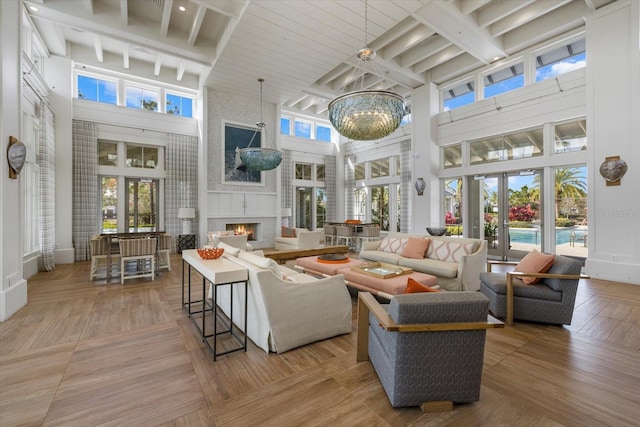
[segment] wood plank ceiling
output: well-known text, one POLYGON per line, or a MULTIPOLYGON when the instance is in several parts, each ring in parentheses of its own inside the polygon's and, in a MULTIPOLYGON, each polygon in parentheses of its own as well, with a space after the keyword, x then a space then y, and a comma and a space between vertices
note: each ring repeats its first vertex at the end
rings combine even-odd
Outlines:
POLYGON ((65 56, 88 68, 95 67, 193 89, 205 86, 254 98, 258 96, 257 78, 264 78, 264 101, 282 104, 285 108, 324 118, 329 100, 355 87, 390 89, 410 98, 411 91, 431 80, 439 84, 585 24, 583 17, 613 0, 369 0, 366 21, 364 1, 347 0, 31 0, 23 2, 29 17, 26 23, 36 27, 51 54, 65 56), (355 55, 366 43, 377 50, 375 66, 363 70, 355 55))

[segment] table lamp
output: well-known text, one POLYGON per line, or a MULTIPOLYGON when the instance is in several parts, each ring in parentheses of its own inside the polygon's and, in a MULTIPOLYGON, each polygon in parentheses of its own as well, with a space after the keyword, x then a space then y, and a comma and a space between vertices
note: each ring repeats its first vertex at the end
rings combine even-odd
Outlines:
POLYGON ((289 219, 292 215, 292 208, 282 208, 281 211, 282 226, 288 227, 289 225, 289 219))
POLYGON ((191 234, 191 219, 195 218, 195 208, 179 208, 178 218, 183 220, 183 234, 191 234))

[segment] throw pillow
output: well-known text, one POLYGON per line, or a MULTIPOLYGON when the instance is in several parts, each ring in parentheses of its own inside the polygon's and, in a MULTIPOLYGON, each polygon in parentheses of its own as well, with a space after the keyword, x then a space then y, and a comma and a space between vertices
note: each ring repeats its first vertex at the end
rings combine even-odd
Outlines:
POLYGON ((404 247, 407 243, 408 239, 406 238, 399 238, 385 237, 380 243, 378 250, 386 252, 391 253, 401 254, 404 247))
POLYGON ((236 257, 239 254, 240 250, 239 248, 236 248, 227 244, 223 242, 219 242, 217 246, 219 248, 223 248, 224 250, 224 254, 236 257))
POLYGON ((278 278, 282 278, 282 274, 279 266, 276 261, 272 259, 259 256, 249 252, 243 251, 239 253, 239 258, 244 260, 256 266, 264 269, 271 270, 278 278))
MULTIPOLYGON (((522 258, 513 271, 525 273, 546 273, 551 267, 555 259, 554 255, 541 253, 535 249, 534 249, 522 258)), ((541 278, 533 277, 523 277, 522 280, 524 284, 533 284, 539 281, 541 278)))
POLYGON ((401 253, 403 257, 419 259, 423 259, 424 258, 431 239, 410 237, 409 238, 401 253))
POLYGON ((407 280, 407 286, 403 294, 415 293, 432 292, 441 292, 441 291, 430 287, 425 285, 409 277, 407 280))
POLYGON ((283 226, 282 225, 281 232, 281 237, 296 237, 296 232, 295 228, 291 228, 283 226))
POLYGON ((460 262, 463 256, 473 253, 474 249, 475 243, 465 243, 453 242, 435 239, 432 238, 427 250, 427 258, 448 262, 460 262))

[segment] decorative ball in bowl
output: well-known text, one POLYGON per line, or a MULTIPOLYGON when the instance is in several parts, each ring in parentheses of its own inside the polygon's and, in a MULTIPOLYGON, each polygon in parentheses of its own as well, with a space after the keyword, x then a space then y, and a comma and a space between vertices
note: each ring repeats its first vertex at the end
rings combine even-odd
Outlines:
POLYGON ((446 227, 426 227, 427 232, 432 236, 443 236, 446 232, 447 231, 446 227))
POLYGON ((223 254, 224 250, 223 248, 217 248, 213 247, 215 248, 203 248, 197 249, 197 251, 201 258, 206 260, 215 259, 219 258, 222 254, 223 254))

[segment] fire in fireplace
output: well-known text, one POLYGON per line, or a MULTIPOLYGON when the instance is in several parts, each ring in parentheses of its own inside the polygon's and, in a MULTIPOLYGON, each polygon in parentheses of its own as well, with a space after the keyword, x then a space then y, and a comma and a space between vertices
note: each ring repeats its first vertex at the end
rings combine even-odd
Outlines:
POLYGON ((253 223, 246 223, 242 224, 226 224, 226 231, 233 231, 235 235, 239 235, 246 234, 248 235, 248 241, 253 241, 257 240, 256 235, 257 237, 257 224, 253 223))

